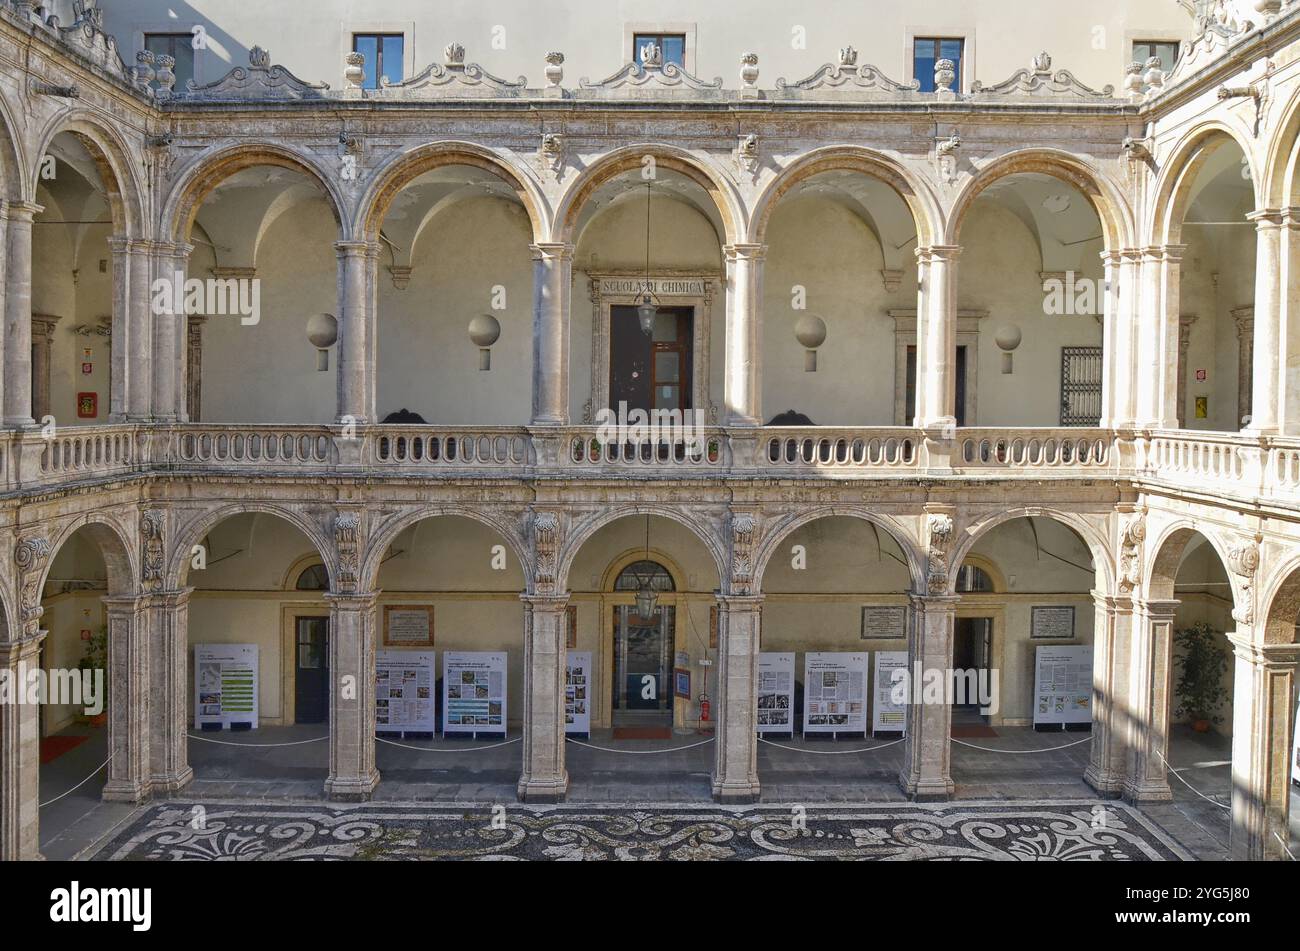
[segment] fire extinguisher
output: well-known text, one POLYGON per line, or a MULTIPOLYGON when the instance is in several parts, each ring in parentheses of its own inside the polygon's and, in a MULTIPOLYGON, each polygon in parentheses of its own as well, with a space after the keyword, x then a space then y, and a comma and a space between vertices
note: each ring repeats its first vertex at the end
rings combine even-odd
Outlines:
POLYGON ((701 722, 710 722, 710 701, 707 695, 702 693, 699 698, 700 708, 700 716, 701 722))

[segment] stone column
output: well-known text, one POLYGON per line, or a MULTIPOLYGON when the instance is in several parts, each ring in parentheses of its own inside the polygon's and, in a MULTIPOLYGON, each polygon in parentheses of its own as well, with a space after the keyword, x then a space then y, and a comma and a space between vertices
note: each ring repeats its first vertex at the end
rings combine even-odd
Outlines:
POLYGON ((108 740, 110 757, 107 781, 102 792, 105 800, 139 802, 148 797, 151 788, 150 717, 152 685, 150 675, 149 637, 145 599, 140 597, 105 597, 103 603, 107 612, 108 670, 106 674, 108 689, 108 740))
POLYGON ((1279 398, 1280 402, 1278 421, 1279 432, 1291 436, 1300 435, 1300 208, 1286 208, 1283 214, 1283 226, 1280 237, 1281 247, 1281 271, 1279 275, 1280 301, 1278 352, 1280 362, 1279 398))
MULTIPOLYGON (((946 697, 939 703, 923 703, 923 697, 909 696, 902 770, 899 778, 903 790, 916 801, 945 801, 951 797, 954 787, 951 777, 950 758, 951 707, 946 697)), ((912 594, 908 638, 909 661, 908 672, 915 693, 915 672, 919 664, 922 678, 930 671, 939 671, 947 682, 946 672, 952 667, 955 609, 961 598, 954 595, 925 596, 912 594)))
POLYGON ((1094 605, 1093 672, 1093 716, 1089 764, 1084 773, 1084 780, 1101 795, 1114 798, 1122 793, 1126 769, 1125 720, 1130 708, 1129 695, 1131 640, 1134 607, 1128 598, 1115 598, 1093 591, 1094 605))
POLYGON ((375 679, 376 675, 375 614, 376 594, 331 593, 326 595, 330 610, 329 651, 330 658, 329 771, 324 790, 330 799, 345 801, 367 801, 378 783, 379 774, 375 766, 375 679))
POLYGON ((955 246, 933 246, 917 250, 919 284, 917 316, 916 413, 914 424, 919 428, 949 430, 956 426, 956 375, 955 371, 957 318, 956 303, 957 260, 962 248, 955 246))
POLYGON ((337 371, 337 417, 339 422, 370 423, 375 421, 373 346, 374 324, 373 301, 377 251, 376 245, 361 241, 342 241, 335 244, 338 260, 339 357, 337 371))
POLYGON ((145 598, 148 619, 152 700, 149 743, 150 759, 150 782, 154 792, 173 792, 186 786, 194 776, 188 761, 189 698, 188 608, 192 587, 178 590, 157 592, 145 598))
POLYGON ((715 762, 712 789, 715 800, 726 803, 758 802, 760 787, 757 766, 757 709, 758 663, 761 640, 761 595, 719 595, 718 697, 715 762))
POLYGON ((1103 346, 1104 399, 1107 392, 1110 396, 1109 409, 1103 409, 1101 425, 1116 428, 1131 428, 1136 422, 1137 404, 1140 327, 1138 316, 1141 297, 1141 252, 1134 249, 1123 249, 1112 256, 1108 264, 1108 280, 1113 281, 1108 297, 1114 310, 1113 337, 1104 337, 1103 346))
POLYGON ((561 243, 531 244, 533 260, 533 370, 532 425, 567 425, 569 421, 570 379, 570 306, 573 246, 561 243))
MULTIPOLYGON (((0 703, 0 861, 39 859, 39 788, 40 730, 39 707, 33 704, 0 703)), ((32 628, 15 641, 0 641, 0 674, 15 684, 25 684, 25 673, 39 668, 39 649, 46 632, 32 628)))
POLYGON ((110 421, 143 420, 151 416, 153 404, 152 370, 154 347, 153 334, 151 282, 153 248, 151 242, 115 235, 109 242, 112 254, 113 280, 113 302, 110 369, 111 378, 110 421))
POLYGON ((1279 401, 1281 396, 1279 348, 1282 342, 1281 326, 1282 308, 1282 212, 1275 210, 1260 210, 1246 216, 1257 224, 1252 390, 1250 431, 1260 433, 1278 433, 1279 401))
POLYGON ((32 410, 34 419, 39 422, 50 413, 50 373, 52 361, 53 338, 56 327, 61 317, 57 316, 32 314, 32 410))
POLYGON ((206 318, 200 315, 187 315, 186 320, 185 384, 184 421, 199 422, 202 418, 201 413, 203 330, 206 318))
POLYGON ((567 793, 568 777, 565 765, 565 724, 566 612, 568 593, 554 596, 526 594, 520 597, 525 606, 524 650, 523 770, 518 787, 519 799, 531 802, 559 802, 567 793))
POLYGON ((725 423, 731 426, 761 426, 763 421, 761 404, 762 304, 763 261, 767 246, 755 244, 732 244, 723 248, 726 263, 725 396, 725 423))
MULTIPOLYGON (((174 307, 174 292, 154 314, 153 349, 157 357, 155 361, 152 398, 155 416, 161 420, 175 421, 186 418, 186 390, 187 317, 184 307, 174 307)), ((159 243, 155 247, 156 274, 169 282, 169 287, 183 286, 192 245, 159 243)))
POLYGON ((1124 798, 1133 802, 1169 801, 1173 798, 1168 783, 1166 762, 1172 689, 1172 645, 1174 617, 1179 604, 1177 600, 1159 601, 1134 601, 1135 609, 1129 686, 1128 769, 1124 785, 1124 798))
POLYGON ((1244 420, 1252 415, 1253 393, 1254 330, 1253 305, 1231 310, 1237 331, 1238 349, 1238 378, 1237 411, 1238 425, 1243 428, 1246 424, 1244 420))
POLYGON ((27 202, 11 202, 7 205, 4 319, 4 425, 12 427, 33 426, 31 385, 32 283, 32 223, 34 216, 43 210, 42 206, 27 202))
POLYGON ((1175 412, 1178 428, 1185 428, 1186 419, 1188 356, 1190 345, 1191 328, 1198 318, 1194 315, 1183 315, 1178 318, 1178 339, 1175 408, 1175 412))
POLYGON ((1102 403, 1100 417, 1100 426, 1112 427, 1119 411, 1118 405, 1119 395, 1129 386, 1129 374, 1124 372, 1123 362, 1129 355, 1127 349, 1121 344, 1122 332, 1120 328, 1120 298, 1121 254, 1117 251, 1103 251, 1100 256, 1103 263, 1104 285, 1105 291, 1102 300, 1102 403))
POLYGON ((1179 320, 1179 287, 1182 245, 1147 247, 1142 252, 1141 279, 1142 290, 1138 318, 1139 337, 1137 379, 1138 384, 1137 421, 1142 428, 1168 429, 1177 428, 1177 391, 1179 320))
POLYGON ((1234 860, 1286 860, 1284 846, 1289 840, 1288 812, 1296 702, 1296 676, 1300 655, 1300 644, 1264 645, 1254 643, 1248 630, 1227 635, 1234 646, 1235 664, 1232 736, 1232 814, 1230 834, 1230 858, 1234 860))

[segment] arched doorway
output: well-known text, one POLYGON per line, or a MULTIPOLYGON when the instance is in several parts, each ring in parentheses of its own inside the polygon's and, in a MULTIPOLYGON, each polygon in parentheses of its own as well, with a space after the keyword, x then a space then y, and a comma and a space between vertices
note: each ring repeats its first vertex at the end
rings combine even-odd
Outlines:
POLYGON ((621 569, 614 582, 613 662, 611 714, 615 735, 665 738, 670 735, 673 717, 670 680, 675 640, 675 605, 663 602, 662 595, 676 590, 669 570, 654 560, 642 558, 621 569), (634 600, 627 604, 629 592, 634 600))

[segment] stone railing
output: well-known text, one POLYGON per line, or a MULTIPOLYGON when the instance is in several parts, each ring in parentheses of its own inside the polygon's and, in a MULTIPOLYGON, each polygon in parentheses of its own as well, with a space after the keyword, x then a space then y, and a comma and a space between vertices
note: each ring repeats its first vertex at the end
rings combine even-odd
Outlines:
POLYGON ((1300 439, 1243 433, 1168 431, 1151 433, 1142 443, 1136 468, 1142 476, 1209 494, 1245 499, 1263 499, 1300 508, 1300 439))
POLYGON ((1044 430, 996 428, 966 428, 958 431, 955 451, 951 460, 953 469, 1004 470, 1030 470, 1040 473, 1060 472, 1070 474, 1112 471, 1117 467, 1115 448, 1116 435, 1112 430, 1067 428, 1044 430))
POLYGON ((205 466, 272 469, 300 466, 332 468, 339 462, 333 436, 322 426, 277 426, 273 425, 223 426, 197 424, 169 427, 166 458, 171 465, 181 468, 201 467, 205 466))
MULTIPOLYGON (((602 441, 595 427, 564 427, 558 435, 563 450, 555 461, 560 466, 585 472, 605 470, 632 470, 648 474, 679 475, 684 471, 724 471, 730 464, 729 439, 725 430, 715 427, 708 428, 690 438, 663 439, 657 442, 630 442, 602 441)), ((549 435, 542 438, 545 442, 557 437, 549 435)), ((543 453, 542 458, 547 460, 549 453, 543 453)))
POLYGON ((492 469, 521 470, 531 465, 533 457, 530 434, 525 427, 454 427, 390 426, 371 427, 364 436, 367 444, 361 455, 362 462, 384 471, 396 468, 405 470, 474 469, 488 468, 492 469))
POLYGON ((920 442, 916 431, 908 428, 886 428, 876 429, 811 427, 765 427, 761 432, 756 467, 777 469, 782 472, 795 471, 910 471, 916 467, 920 442))
POLYGON ((0 436, 0 472, 4 474, 4 489, 30 490, 124 475, 145 470, 151 462, 151 436, 149 430, 136 425, 117 425, 61 428, 47 433, 39 429, 7 432, 0 436))

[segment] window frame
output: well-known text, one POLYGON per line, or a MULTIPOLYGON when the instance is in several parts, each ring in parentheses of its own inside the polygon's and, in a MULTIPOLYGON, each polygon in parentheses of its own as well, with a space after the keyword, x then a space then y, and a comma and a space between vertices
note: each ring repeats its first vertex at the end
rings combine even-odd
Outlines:
MULTIPOLYGON (((159 23, 153 22, 137 25, 133 32, 133 41, 134 49, 141 50, 147 49, 147 37, 164 35, 177 36, 187 35, 193 37, 195 27, 202 26, 206 29, 208 25, 206 22, 177 19, 159 23)), ((195 50, 193 79, 198 84, 210 82, 225 74, 228 69, 228 65, 214 57, 203 57, 196 54, 200 51, 195 50), (219 64, 219 75, 213 76, 204 68, 205 62, 208 58, 219 64)), ((187 91, 179 76, 175 89, 178 95, 187 91)))
POLYGON ((400 32, 358 32, 354 31, 351 35, 351 47, 350 52, 356 52, 358 39, 376 39, 376 61, 373 66, 377 83, 373 86, 367 86, 363 84, 362 88, 369 89, 381 89, 383 85, 383 77, 382 73, 384 40, 395 38, 402 40, 402 61, 401 72, 397 82, 402 82, 411 77, 405 67, 406 59, 406 36, 400 32))
MULTIPOLYGON (((194 79, 197 83, 197 65, 198 57, 194 55, 196 51, 193 45, 194 34, 180 31, 147 31, 142 34, 141 49, 148 49, 149 38, 166 38, 172 41, 167 52, 161 55, 169 55, 179 61, 175 51, 178 44, 189 45, 191 73, 189 77, 183 77, 179 71, 176 72, 175 93, 179 95, 187 91, 186 79, 194 79)), ((155 56, 160 55, 159 51, 153 51, 155 56)))
POLYGON ((1129 37, 1129 44, 1130 62, 1139 62, 1145 65, 1150 56, 1137 58, 1135 47, 1139 45, 1145 45, 1152 48, 1163 46, 1173 46, 1173 56, 1171 61, 1165 69, 1166 73, 1171 72, 1178 61, 1181 51, 1181 40, 1167 38, 1159 39, 1135 37, 1129 37))
POLYGON ((684 35, 683 63, 682 68, 691 75, 696 75, 696 48, 697 26, 695 22, 675 21, 637 21, 624 24, 623 33, 617 61, 621 63, 636 62, 636 46, 635 39, 637 35, 684 35))
POLYGON ((346 55, 354 51, 354 36, 359 35, 401 35, 403 39, 402 76, 404 81, 415 75, 415 21, 379 20, 340 21, 338 62, 339 66, 337 81, 341 87, 346 88, 346 81, 343 74, 346 64, 346 55))
POLYGON ((954 92, 961 94, 968 93, 976 73, 976 34, 973 25, 950 24, 943 26, 924 26, 910 27, 905 30, 905 42, 903 55, 907 80, 921 79, 915 73, 915 45, 917 40, 945 40, 962 41, 962 56, 957 78, 954 84, 954 92))

